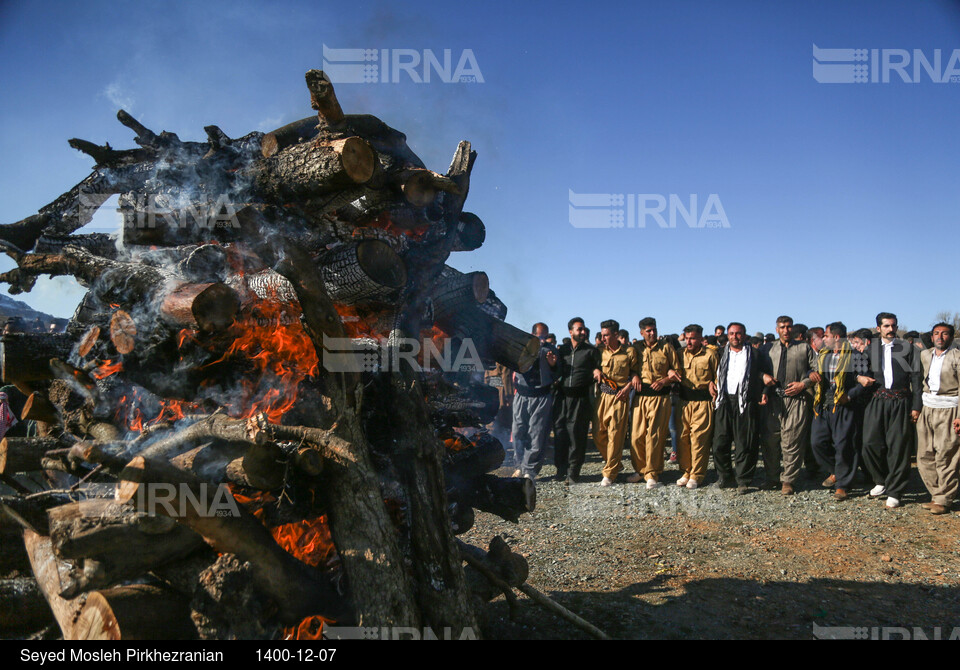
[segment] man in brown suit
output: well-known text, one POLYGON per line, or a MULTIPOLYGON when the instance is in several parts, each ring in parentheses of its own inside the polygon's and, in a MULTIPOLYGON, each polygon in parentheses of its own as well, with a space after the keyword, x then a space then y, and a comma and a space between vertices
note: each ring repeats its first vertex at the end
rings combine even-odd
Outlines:
POLYGON ((633 401, 631 432, 631 458, 635 472, 627 477, 627 481, 633 483, 645 480, 647 490, 660 487, 659 479, 664 467, 664 448, 669 431, 669 423, 671 411, 670 385, 681 381, 679 357, 673 345, 667 340, 658 340, 656 320, 648 316, 639 322, 640 332, 644 340, 635 347, 640 367, 640 376, 633 379, 633 387, 636 392, 633 401))
POLYGON ((780 486, 783 495, 792 495, 803 463, 804 452, 808 441, 813 412, 811 390, 815 384, 809 375, 817 369, 816 354, 807 342, 794 340, 792 336, 793 320, 790 316, 779 316, 776 321, 776 328, 779 338, 768 351, 773 376, 765 376, 765 383, 774 387, 761 411, 762 417, 761 443, 767 489, 780 486), (783 461, 782 475, 780 467, 781 454, 783 461))
POLYGON ((921 477, 933 500, 922 505, 933 514, 947 514, 957 496, 960 485, 960 414, 960 349, 950 347, 954 337, 954 327, 946 323, 939 323, 933 327, 932 336, 934 348, 921 351, 923 378, 922 410, 917 425, 918 444, 917 463, 921 477))
POLYGON ((677 486, 685 486, 689 489, 696 489, 706 478, 709 456, 712 443, 714 416, 714 402, 717 393, 715 381, 719 362, 719 355, 715 349, 709 349, 703 345, 702 327, 697 324, 690 324, 684 330, 686 346, 681 352, 682 382, 679 388, 680 410, 680 433, 677 453, 682 476, 677 482, 677 486))
POLYGON ((622 468, 621 460, 629 413, 628 395, 631 380, 639 380, 639 364, 635 349, 631 346, 622 345, 618 339, 619 323, 611 319, 601 323, 601 333, 604 346, 601 352, 601 367, 592 374, 600 389, 593 428, 594 443, 604 461, 602 486, 613 486, 622 468))

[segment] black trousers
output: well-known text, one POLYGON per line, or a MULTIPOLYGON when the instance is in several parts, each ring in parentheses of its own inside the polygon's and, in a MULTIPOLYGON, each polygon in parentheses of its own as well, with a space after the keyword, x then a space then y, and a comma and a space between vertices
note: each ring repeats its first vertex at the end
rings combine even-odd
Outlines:
POLYGON ((728 395, 716 411, 713 444, 714 463, 722 486, 732 484, 735 480, 738 486, 749 486, 755 473, 759 450, 759 405, 748 402, 742 415, 739 411, 737 396, 728 395), (735 444, 732 459, 731 448, 735 444))
POLYGON ((835 407, 827 406, 820 407, 812 422, 811 434, 814 453, 820 466, 836 477, 835 488, 848 489, 853 482, 858 467, 859 459, 856 447, 856 419, 854 409, 843 404, 835 407))
POLYGON ((872 488, 875 483, 867 467, 866 462, 863 456, 864 430, 865 405, 858 402, 851 405, 854 415, 855 426, 854 441, 854 445, 859 461, 859 468, 863 475, 865 484, 867 488, 872 488))
POLYGON ((885 485, 888 496, 901 499, 908 485, 914 444, 915 428, 910 419, 910 398, 886 399, 874 396, 867 405, 864 418, 863 456, 874 482, 885 485))
POLYGON ((578 478, 585 458, 589 426, 593 412, 593 407, 587 388, 582 394, 572 395, 565 394, 561 388, 554 400, 554 458, 558 476, 564 477, 568 474, 578 478))

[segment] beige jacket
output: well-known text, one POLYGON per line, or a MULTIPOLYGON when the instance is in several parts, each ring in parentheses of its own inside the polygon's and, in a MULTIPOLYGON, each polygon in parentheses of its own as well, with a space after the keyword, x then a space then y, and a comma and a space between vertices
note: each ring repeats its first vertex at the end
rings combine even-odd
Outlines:
MULTIPOLYGON (((937 396, 960 396, 960 348, 952 347, 946 351, 940 377, 940 386, 937 396)), ((928 378, 934 349, 926 349, 921 352, 921 360, 923 368, 923 392, 930 393, 928 378)))

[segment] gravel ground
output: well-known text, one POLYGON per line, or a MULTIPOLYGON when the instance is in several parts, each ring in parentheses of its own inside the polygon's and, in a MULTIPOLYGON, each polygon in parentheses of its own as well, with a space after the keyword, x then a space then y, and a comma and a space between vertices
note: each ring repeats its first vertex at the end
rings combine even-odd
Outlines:
MULTIPOLYGON (((897 637, 903 633, 882 627, 905 627, 907 636, 960 636, 960 520, 957 513, 933 517, 918 505, 929 499, 915 469, 904 507, 886 512, 881 501, 868 499, 863 489, 854 488, 850 499, 837 503, 818 481, 803 481, 796 495, 784 498, 779 491, 754 491, 743 496, 712 483, 692 491, 674 485, 680 475, 675 464, 667 464, 663 488, 647 491, 643 484, 624 484, 629 465, 614 487, 599 487, 601 461, 595 450, 589 452, 580 483, 569 486, 555 480, 553 465, 546 465, 538 482, 537 510, 515 525, 479 511, 475 525, 462 539, 483 547, 498 533, 530 562, 530 583, 615 638, 638 639, 738 638, 806 638, 852 634, 851 630, 821 631, 820 627, 866 627, 860 634, 897 637)), ((586 639, 583 632, 522 597, 512 620, 503 596, 491 603, 485 636, 502 639, 586 639)), ((764 481, 763 467, 759 465, 755 483, 764 481)), ((502 468, 497 474, 509 477, 513 468, 502 468)), ((708 483, 716 478, 711 464, 708 483)))

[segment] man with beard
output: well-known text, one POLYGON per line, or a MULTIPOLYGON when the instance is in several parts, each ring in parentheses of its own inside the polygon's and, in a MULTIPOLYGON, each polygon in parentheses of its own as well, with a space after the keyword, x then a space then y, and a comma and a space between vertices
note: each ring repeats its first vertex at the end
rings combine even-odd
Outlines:
POLYGON ((659 479, 664 467, 664 447, 668 436, 671 407, 670 386, 681 381, 679 357, 673 345, 667 340, 658 340, 656 320, 648 316, 638 323, 643 340, 636 348, 641 374, 632 382, 636 394, 633 400, 632 414, 631 459, 635 472, 626 478, 632 484, 646 479, 646 489, 661 487, 659 479))
POLYGON ((779 338, 768 350, 775 392, 768 394, 768 401, 761 412, 762 417, 761 446, 768 488, 780 487, 783 495, 792 495, 801 469, 812 418, 812 397, 808 392, 815 385, 810 375, 816 368, 816 355, 808 343, 795 341, 792 336, 793 320, 790 316, 779 316, 776 321, 776 328, 779 338), (782 476, 780 472, 781 454, 783 462, 782 476))
POLYGON ((876 484, 869 494, 874 498, 887 494, 886 509, 894 509, 901 506, 903 495, 908 485, 914 437, 914 425, 919 418, 922 407, 922 377, 919 350, 910 343, 896 337, 898 322, 895 314, 882 312, 876 316, 877 330, 881 338, 870 345, 870 367, 876 374, 872 397, 865 410, 863 456, 872 478, 876 484))
POLYGON ((956 331, 952 325, 942 322, 935 325, 932 331, 933 349, 923 350, 921 354, 923 380, 922 411, 917 425, 918 437, 918 469, 925 485, 932 497, 932 501, 922 505, 935 515, 947 514, 958 493, 960 470, 960 359, 960 349, 950 347, 956 331))
POLYGON ((554 427, 555 449, 555 459, 558 480, 564 480, 567 485, 578 482, 584 460, 592 408, 590 390, 594 383, 594 372, 601 368, 601 354, 587 339, 587 332, 582 318, 576 317, 567 322, 571 342, 560 346, 558 353, 559 384, 557 389, 554 427))
POLYGON ((682 380, 679 386, 679 436, 677 452, 680 469, 683 474, 677 482, 678 486, 694 489, 701 485, 706 477, 713 430, 714 412, 713 402, 717 394, 715 381, 720 354, 703 346, 703 331, 699 324, 690 324, 684 330, 686 346, 681 352, 682 380))
POLYGON ((853 481, 859 459, 854 446, 855 420, 850 403, 858 397, 873 380, 863 373, 868 372, 866 360, 854 350, 846 339, 847 331, 843 322, 833 322, 826 327, 823 340, 823 346, 818 353, 816 371, 812 376, 816 386, 814 401, 814 418, 811 430, 814 453, 818 461, 831 475, 824 484, 835 486, 834 498, 839 501, 847 499, 847 492, 853 481))
POLYGON ((763 374, 769 369, 768 360, 764 354, 747 345, 746 327, 741 323, 732 321, 727 328, 728 342, 721 353, 716 379, 715 423, 713 445, 714 462, 719 476, 719 488, 732 488, 735 484, 740 495, 746 494, 754 476, 759 446, 759 406, 764 398, 763 374), (735 444, 735 452, 731 460, 731 448, 735 444))
POLYGON ((600 369, 594 371, 593 376, 600 389, 596 410, 594 426, 594 443, 605 462, 601 486, 612 486, 621 471, 623 446, 629 414, 628 396, 632 379, 639 383, 639 364, 635 348, 621 344, 618 338, 619 323, 611 319, 601 323, 601 333, 603 344, 600 369))

